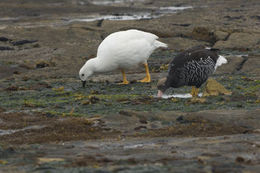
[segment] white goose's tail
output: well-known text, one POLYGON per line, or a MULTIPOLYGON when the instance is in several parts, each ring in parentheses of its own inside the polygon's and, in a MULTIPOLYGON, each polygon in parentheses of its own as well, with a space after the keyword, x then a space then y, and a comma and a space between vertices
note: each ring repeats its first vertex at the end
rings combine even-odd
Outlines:
POLYGON ((157 40, 155 40, 154 45, 156 48, 162 47, 163 48, 167 48, 168 46, 168 45, 157 40))

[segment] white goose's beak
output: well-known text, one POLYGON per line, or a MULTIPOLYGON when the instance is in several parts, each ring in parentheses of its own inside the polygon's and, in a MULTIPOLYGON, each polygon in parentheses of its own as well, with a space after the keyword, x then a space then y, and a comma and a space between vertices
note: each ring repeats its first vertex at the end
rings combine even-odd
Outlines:
POLYGON ((82 81, 82 87, 85 88, 86 82, 87 81, 82 81))
POLYGON ((162 97, 163 93, 161 90, 158 90, 158 92, 157 97, 160 98, 162 97))

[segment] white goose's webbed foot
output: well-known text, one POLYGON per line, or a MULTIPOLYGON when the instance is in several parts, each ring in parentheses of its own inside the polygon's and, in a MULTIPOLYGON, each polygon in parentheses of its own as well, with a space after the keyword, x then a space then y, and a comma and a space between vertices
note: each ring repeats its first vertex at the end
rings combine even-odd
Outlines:
POLYGON ((144 79, 138 81, 138 82, 147 83, 151 82, 151 79, 149 71, 149 67, 147 63, 145 63, 144 66, 145 66, 146 76, 144 79))

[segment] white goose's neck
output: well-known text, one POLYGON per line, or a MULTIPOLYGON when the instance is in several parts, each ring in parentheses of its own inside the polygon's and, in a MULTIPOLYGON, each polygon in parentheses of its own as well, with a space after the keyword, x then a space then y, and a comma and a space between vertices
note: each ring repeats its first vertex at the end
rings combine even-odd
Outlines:
POLYGON ((94 58, 90 60, 89 60, 93 69, 93 71, 98 73, 103 72, 105 72, 105 68, 106 70, 104 63, 102 63, 102 62, 99 58, 95 57, 97 58, 94 58))

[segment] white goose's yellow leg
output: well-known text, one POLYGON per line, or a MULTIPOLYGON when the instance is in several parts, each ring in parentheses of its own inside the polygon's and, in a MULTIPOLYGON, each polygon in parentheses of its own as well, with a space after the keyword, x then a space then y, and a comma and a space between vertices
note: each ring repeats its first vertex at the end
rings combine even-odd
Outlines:
POLYGON ((121 83, 118 84, 129 84, 129 81, 127 81, 125 73, 126 72, 122 69, 121 71, 123 76, 123 82, 121 83))
POLYGON ((146 76, 144 79, 138 81, 141 82, 145 82, 143 83, 147 82, 145 83, 151 82, 151 79, 149 71, 149 67, 147 63, 145 63, 144 66, 145 66, 146 76))

